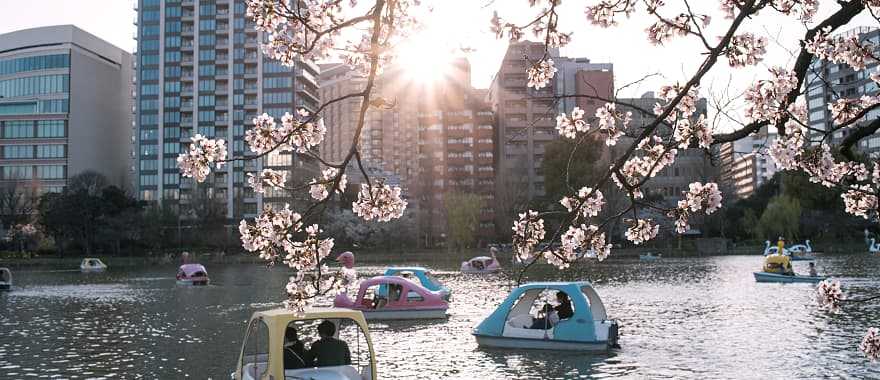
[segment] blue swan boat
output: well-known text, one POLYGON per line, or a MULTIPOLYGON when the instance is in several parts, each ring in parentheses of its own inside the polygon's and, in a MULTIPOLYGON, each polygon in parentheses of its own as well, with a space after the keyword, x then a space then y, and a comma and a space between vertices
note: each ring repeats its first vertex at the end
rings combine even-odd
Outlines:
MULTIPOLYGON (((438 280, 432 276, 429 270, 423 267, 413 266, 407 267, 388 267, 383 276, 398 276, 413 279, 420 283, 420 285, 430 291, 440 293, 443 299, 448 301, 451 297, 451 290, 445 286, 438 280)), ((383 285, 378 289, 377 293, 381 295, 387 294, 387 286, 383 285)))
POLYGON ((608 319, 604 305, 595 290, 589 282, 541 282, 526 284, 514 289, 504 301, 482 322, 472 332, 479 346, 505 348, 580 351, 604 351, 618 347, 618 325, 616 321, 608 319), (546 291, 566 293, 572 304, 573 314, 570 318, 562 319, 548 329, 538 329, 530 328, 533 323, 531 311, 537 303, 544 303, 538 298, 546 291))

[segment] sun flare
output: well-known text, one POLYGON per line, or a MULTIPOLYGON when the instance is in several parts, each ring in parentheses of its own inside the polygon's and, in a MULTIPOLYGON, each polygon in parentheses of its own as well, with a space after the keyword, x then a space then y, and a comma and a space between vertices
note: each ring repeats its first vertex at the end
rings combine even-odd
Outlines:
POLYGON ((455 50, 442 35, 425 31, 412 37, 397 48, 399 63, 411 81, 428 84, 440 81, 450 74, 452 63, 456 57, 455 50))

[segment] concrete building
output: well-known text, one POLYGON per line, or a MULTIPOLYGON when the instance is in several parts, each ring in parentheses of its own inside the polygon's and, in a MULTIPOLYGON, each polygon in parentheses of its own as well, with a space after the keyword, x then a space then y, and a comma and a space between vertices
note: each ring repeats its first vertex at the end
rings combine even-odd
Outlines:
MULTIPOLYGON (((864 70, 854 70, 851 66, 844 64, 835 64, 822 60, 814 59, 806 80, 809 124, 811 128, 827 131, 835 127, 827 104, 839 98, 855 99, 865 95, 874 96, 880 94, 877 84, 870 79, 870 74, 878 70, 878 61, 869 59, 864 70)), ((857 36, 863 45, 868 44, 875 46, 880 45, 880 29, 868 27, 857 27, 839 35, 846 37, 857 36)), ((861 152, 870 153, 880 153, 880 135, 876 134, 862 140, 858 148, 861 152)), ((853 127, 833 132, 831 143, 837 143, 843 140, 853 127)), ((880 110, 875 109, 867 114, 856 126, 865 124, 880 117, 880 110)))
MULTIPOLYGON (((647 183, 646 188, 649 192, 661 195, 666 203, 672 205, 682 198, 682 191, 686 191, 691 182, 717 182, 720 176, 720 168, 711 162, 711 157, 707 156, 706 151, 696 148, 683 149, 679 149, 674 164, 663 169, 647 183)), ((636 107, 629 107, 618 104, 618 110, 625 112, 632 112, 631 128, 637 130, 653 122, 656 118, 652 111, 654 106, 660 99, 656 98, 653 92, 647 92, 639 98, 621 98, 617 100, 623 103, 630 104, 636 107)), ((634 142, 631 138, 623 137, 612 150, 612 157, 619 157, 618 152, 627 148, 634 142)), ((707 113, 707 102, 705 98, 697 99, 694 118, 707 113)), ((671 133, 666 127, 667 131, 659 130, 660 135, 671 133)))
POLYGON ((62 190, 70 177, 87 170, 100 172, 113 184, 128 189, 129 179, 130 129, 132 124, 131 97, 132 59, 130 54, 72 25, 62 25, 23 30, 0 35, 0 153, 0 181, 25 182, 38 192, 56 192, 62 190))
POLYGON ((584 95, 593 96, 605 99, 611 99, 614 93, 613 64, 607 63, 592 63, 586 58, 578 58, 556 57, 554 61, 557 71, 555 78, 555 85, 556 95, 562 97, 558 102, 558 113, 570 113, 574 107, 580 107, 588 118, 595 119, 595 112, 604 102, 600 100, 581 97, 564 97, 574 95, 584 95))
POLYGON ((769 146, 775 140, 776 134, 768 131, 766 126, 758 132, 735 142, 722 144, 719 151, 719 157, 722 179, 734 193, 736 197, 740 199, 749 197, 762 185, 773 178, 777 170, 771 157, 766 153, 769 146))
POLYGON ((253 217, 265 204, 295 203, 306 195, 271 189, 263 196, 254 193, 246 182, 246 173, 268 168, 289 171, 288 183, 300 184, 318 176, 318 165, 306 156, 292 153, 274 153, 257 161, 237 161, 216 171, 203 184, 195 184, 192 179, 180 176, 176 161, 178 154, 188 148, 191 136, 197 134, 226 140, 230 159, 245 158, 251 155, 243 137, 256 115, 266 113, 277 118, 300 107, 314 112, 320 102, 317 84, 318 66, 310 62, 298 62, 292 69, 264 56, 258 44, 265 37, 245 15, 245 0, 138 0, 137 54, 136 127, 135 140, 137 187, 142 200, 159 201, 184 213, 200 198, 209 199, 225 209, 227 218, 253 217))

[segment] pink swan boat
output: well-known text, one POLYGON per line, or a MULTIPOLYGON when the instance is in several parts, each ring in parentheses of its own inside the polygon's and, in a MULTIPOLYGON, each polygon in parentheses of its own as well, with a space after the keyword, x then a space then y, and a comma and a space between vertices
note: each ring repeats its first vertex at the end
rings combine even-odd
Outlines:
POLYGON ((361 282, 355 300, 350 299, 345 293, 337 295, 334 301, 334 307, 351 309, 361 311, 367 320, 397 320, 420 319, 434 319, 447 317, 448 302, 444 300, 442 294, 428 290, 419 284, 404 278, 395 276, 377 276, 361 282), (380 290, 383 286, 388 289, 387 297, 383 296, 380 290))
POLYGON ((176 278, 178 285, 208 285, 209 279, 205 267, 200 264, 185 264, 180 266, 176 278))
POLYGON ((490 249, 491 257, 481 256, 475 257, 467 261, 462 262, 460 270, 464 273, 482 274, 493 273, 500 271, 501 267, 495 255, 495 249, 490 249))

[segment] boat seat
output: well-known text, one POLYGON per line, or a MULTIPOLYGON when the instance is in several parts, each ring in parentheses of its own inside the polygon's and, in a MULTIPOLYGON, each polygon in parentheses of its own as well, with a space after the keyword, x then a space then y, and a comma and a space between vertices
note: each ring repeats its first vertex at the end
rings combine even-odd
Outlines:
POLYGON ((594 329, 596 336, 596 340, 601 341, 607 341, 609 332, 613 322, 607 320, 605 321, 594 321, 594 329))
POLYGON ((502 336, 507 337, 517 338, 538 339, 544 339, 546 331, 546 337, 549 339, 553 339, 553 328, 547 330, 539 329, 534 329, 515 327, 508 324, 505 327, 502 336))
POLYGON ((289 369, 284 371, 285 379, 333 379, 356 380, 362 380, 370 376, 362 376, 355 367, 348 365, 342 365, 340 366, 320 367, 297 369, 289 369))
POLYGON ((531 314, 523 314, 511 318, 507 321, 506 325, 511 327, 518 328, 527 328, 532 325, 533 320, 531 314))

